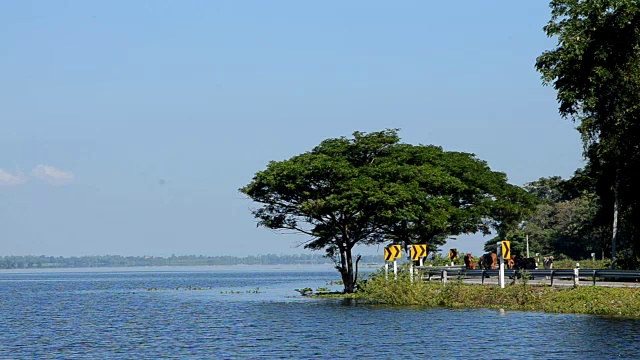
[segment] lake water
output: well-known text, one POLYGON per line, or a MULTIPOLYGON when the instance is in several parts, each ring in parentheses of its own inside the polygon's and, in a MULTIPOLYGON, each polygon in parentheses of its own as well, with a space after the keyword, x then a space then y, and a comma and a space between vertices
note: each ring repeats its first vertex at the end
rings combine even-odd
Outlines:
POLYGON ((349 303, 336 299, 313 299, 300 296, 294 289, 306 287, 340 289, 327 283, 338 280, 337 271, 317 266, 259 267, 228 267, 76 270, 72 271, 0 271, 0 359, 249 359, 272 358, 382 359, 417 358, 440 359, 640 359, 640 321, 593 316, 484 310, 463 310, 395 308, 349 303))

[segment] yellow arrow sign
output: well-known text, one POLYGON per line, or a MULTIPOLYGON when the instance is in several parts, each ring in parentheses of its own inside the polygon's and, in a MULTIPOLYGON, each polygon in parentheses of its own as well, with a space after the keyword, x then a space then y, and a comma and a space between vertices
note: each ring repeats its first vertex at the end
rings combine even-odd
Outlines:
POLYGON ((451 248, 448 254, 448 258, 452 260, 457 260, 458 258, 458 253, 456 248, 451 248))
POLYGON ((401 245, 391 245, 384 248, 384 255, 385 261, 392 261, 396 259, 401 257, 401 245))
POLYGON ((412 244, 411 247, 411 254, 412 260, 417 261, 421 258, 426 257, 427 255, 427 245, 425 244, 412 244))
POLYGON ((501 254, 503 259, 510 259, 511 257, 511 253, 510 255, 511 250, 510 241, 502 241, 501 244, 501 249, 502 254, 501 254))

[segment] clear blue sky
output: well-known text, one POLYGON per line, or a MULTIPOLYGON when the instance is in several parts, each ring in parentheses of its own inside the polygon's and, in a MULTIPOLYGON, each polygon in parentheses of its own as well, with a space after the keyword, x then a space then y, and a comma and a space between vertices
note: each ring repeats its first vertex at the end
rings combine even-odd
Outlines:
MULTIPOLYGON (((543 87, 534 67, 535 57, 556 44, 541 31, 551 14, 546 1, 322 1, 0 1, 0 255, 209 255, 294 254, 308 251, 294 246, 305 238, 257 228, 249 210, 252 204, 237 191, 271 160, 282 160, 310 149, 326 138, 399 127, 403 141, 414 144, 436 144, 448 150, 474 153, 494 170, 507 173, 510 182, 519 185, 547 176, 570 177, 583 163, 581 142, 572 122, 559 118, 553 89, 543 87)), ((444 246, 479 254, 486 237, 466 236, 444 246)), ((381 248, 369 248, 362 253, 383 253, 381 248)))

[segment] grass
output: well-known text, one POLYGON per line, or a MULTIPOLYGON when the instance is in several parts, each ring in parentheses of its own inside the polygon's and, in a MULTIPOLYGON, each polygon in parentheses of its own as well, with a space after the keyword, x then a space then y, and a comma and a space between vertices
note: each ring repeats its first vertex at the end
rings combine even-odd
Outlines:
MULTIPOLYGON (((577 262, 579 263, 581 269, 611 269, 611 263, 609 259, 604 261, 600 260, 593 260, 587 259, 589 260, 555 260, 553 264, 553 269, 571 269, 575 268, 577 262)), ((540 268, 544 268, 542 264, 539 264, 540 268)))
POLYGON ((593 314, 640 318, 640 289, 632 288, 617 288, 585 286, 574 288, 564 288, 545 286, 533 286, 522 280, 503 289, 497 286, 464 284, 460 281, 454 281, 444 285, 439 283, 411 282, 407 276, 399 276, 398 280, 385 281, 384 276, 377 276, 367 281, 359 293, 344 296, 371 301, 375 303, 391 305, 406 305, 437 308, 481 308, 538 311, 558 313, 593 314))

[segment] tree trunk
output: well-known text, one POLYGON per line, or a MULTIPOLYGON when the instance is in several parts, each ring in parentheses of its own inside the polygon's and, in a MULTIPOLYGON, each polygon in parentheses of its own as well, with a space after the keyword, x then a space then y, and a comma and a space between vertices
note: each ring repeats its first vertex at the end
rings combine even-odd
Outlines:
POLYGON ((613 220, 612 239, 611 262, 611 267, 614 271, 616 267, 616 250, 618 221, 619 203, 618 193, 617 178, 614 187, 614 209, 613 220))
POLYGON ((336 267, 340 272, 344 287, 344 293, 353 293, 355 289, 355 285, 352 260, 351 248, 345 247, 339 245, 340 257, 340 264, 336 267))
POLYGON ((345 289, 345 293, 353 293, 355 290, 355 284, 353 264, 352 257, 351 248, 347 247, 345 250, 345 255, 347 262, 347 275, 349 282, 345 281, 344 284, 345 289))
POLYGON ((362 257, 361 255, 358 255, 356 259, 355 266, 354 284, 357 284, 358 282, 358 265, 362 257))

